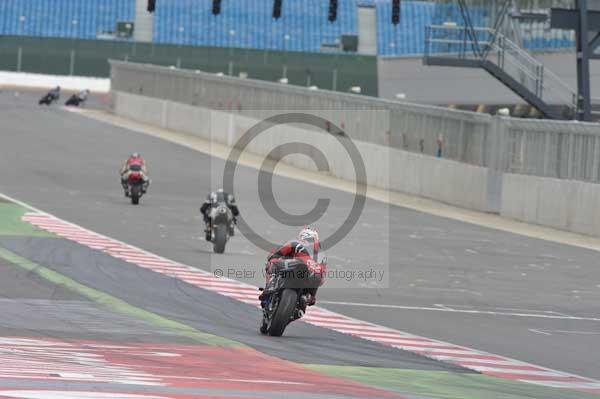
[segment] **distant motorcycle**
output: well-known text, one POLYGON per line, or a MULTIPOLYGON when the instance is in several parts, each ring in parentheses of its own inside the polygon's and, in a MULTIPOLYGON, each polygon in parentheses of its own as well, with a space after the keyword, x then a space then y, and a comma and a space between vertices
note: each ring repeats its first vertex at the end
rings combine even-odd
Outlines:
POLYGON ((319 264, 317 268, 320 272, 315 272, 315 269, 311 268, 303 261, 299 259, 285 259, 272 264, 272 278, 268 286, 264 290, 263 295, 268 294, 266 302, 262 308, 263 314, 260 330, 262 334, 273 336, 281 336, 288 325, 301 317, 300 309, 306 309, 308 298, 308 291, 319 287, 323 280, 323 272, 326 260, 319 264))
POLYGON ((224 203, 222 203, 210 210, 209 216, 211 223, 209 227, 211 236, 211 241, 213 244, 213 251, 220 254, 224 252, 226 244, 230 237, 234 235, 234 221, 233 214, 229 207, 224 203))
POLYGON ((129 197, 131 198, 131 203, 138 206, 140 198, 144 195, 145 191, 145 183, 141 169, 141 167, 137 165, 132 165, 130 168, 130 172, 127 179, 129 197))
POLYGON ((53 102, 58 101, 59 97, 60 96, 52 93, 48 93, 42 97, 39 101, 39 105, 41 105, 43 104, 48 106, 52 104, 53 102))
POLYGON ((66 107, 67 106, 79 106, 86 101, 84 100, 86 99, 81 99, 78 95, 74 94, 65 102, 66 107))
POLYGON ((77 106, 77 107, 83 104, 87 99, 88 94, 89 96, 89 90, 85 90, 81 92, 76 94, 71 95, 71 96, 65 103, 66 106, 77 106))

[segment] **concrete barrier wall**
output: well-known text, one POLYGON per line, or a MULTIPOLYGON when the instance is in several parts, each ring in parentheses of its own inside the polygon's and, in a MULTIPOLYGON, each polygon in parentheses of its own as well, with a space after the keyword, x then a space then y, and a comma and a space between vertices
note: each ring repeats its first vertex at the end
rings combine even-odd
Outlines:
MULTIPOLYGON (((353 140, 365 164, 368 184, 375 187, 413 194, 469 209, 481 211, 499 211, 502 216, 526 222, 593 236, 600 236, 600 214, 597 210, 600 199, 600 185, 578 181, 517 174, 500 174, 498 190, 491 196, 489 187, 494 174, 485 168, 400 150, 362 141, 353 140)), ((174 130, 181 131, 221 144, 232 146, 257 120, 242 116, 174 102, 124 93, 116 92, 114 96, 116 114, 132 119, 174 130)), ((318 148, 326 155, 332 176, 355 182, 354 168, 351 160, 334 136, 320 132, 287 125, 272 128, 249 143, 248 150, 259 155, 266 155, 279 145, 294 142, 318 143, 318 148)), ((314 160, 302 155, 293 155, 283 158, 282 162, 304 169, 315 170, 314 160)))
POLYGON ((408 152, 393 150, 392 169, 394 173, 391 178, 391 186, 396 187, 401 191, 437 200, 469 209, 487 212, 490 208, 487 189, 488 169, 464 164, 449 160, 435 158, 408 152))
MULTIPOLYGON (((372 186, 426 197, 450 204, 479 211, 489 211, 487 172, 486 168, 404 151, 376 144, 353 140, 364 162, 367 172, 367 183, 372 186)), ((252 126, 259 121, 242 116, 195 106, 120 92, 114 92, 114 112, 121 116, 162 127, 192 134, 205 139, 231 146, 252 126)), ((279 145, 296 142, 311 143, 318 143, 318 149, 326 155, 331 174, 344 180, 357 181, 352 161, 336 137, 323 132, 287 125, 272 128, 252 141, 247 150, 260 155, 266 155, 279 145)), ((303 169, 315 170, 314 161, 305 155, 289 155, 281 161, 303 169)), ((350 140, 342 136, 341 140, 350 140)))
POLYGON ((600 236, 600 213, 598 209, 600 202, 600 185, 578 181, 512 174, 504 174, 503 183, 501 215, 510 218, 526 222, 552 227, 563 230, 594 236, 600 236))

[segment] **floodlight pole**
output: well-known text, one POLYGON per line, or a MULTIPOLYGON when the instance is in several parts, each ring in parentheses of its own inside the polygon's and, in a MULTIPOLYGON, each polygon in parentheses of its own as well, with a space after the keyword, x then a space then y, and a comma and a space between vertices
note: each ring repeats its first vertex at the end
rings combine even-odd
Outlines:
POLYGON ((589 68, 590 60, 590 51, 588 21, 588 13, 587 0, 577 0, 576 3, 579 13, 579 29, 576 29, 576 47, 577 69, 578 99, 577 97, 578 112, 577 118, 582 121, 587 121, 591 120, 591 103, 590 80, 590 72, 589 68))
POLYGON ((551 28, 575 31, 576 41, 576 55, 577 85, 578 91, 576 100, 577 104, 577 119, 583 121, 591 121, 592 117, 590 80, 590 60, 596 59, 600 59, 600 55, 593 53, 600 43, 600 11, 592 10, 588 10, 588 0, 576 0, 574 9, 551 8, 551 28), (590 40, 590 32, 596 33, 594 38, 590 40))

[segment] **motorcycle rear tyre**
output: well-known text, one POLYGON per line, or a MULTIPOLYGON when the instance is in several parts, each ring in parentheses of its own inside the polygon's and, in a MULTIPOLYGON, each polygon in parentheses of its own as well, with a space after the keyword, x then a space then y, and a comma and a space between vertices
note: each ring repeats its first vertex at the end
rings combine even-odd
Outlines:
POLYGON ((220 254, 224 253, 226 243, 227 239, 227 227, 222 224, 216 226, 214 232, 214 236, 213 251, 220 254))
POLYGON ((296 308, 298 299, 298 295, 296 291, 288 288, 283 290, 279 303, 275 312, 272 316, 270 326, 269 324, 268 331, 269 335, 278 337, 282 335, 290 321, 296 308))
POLYGON ((139 204, 140 194, 140 188, 135 186, 131 188, 131 202, 133 205, 137 205, 139 204))

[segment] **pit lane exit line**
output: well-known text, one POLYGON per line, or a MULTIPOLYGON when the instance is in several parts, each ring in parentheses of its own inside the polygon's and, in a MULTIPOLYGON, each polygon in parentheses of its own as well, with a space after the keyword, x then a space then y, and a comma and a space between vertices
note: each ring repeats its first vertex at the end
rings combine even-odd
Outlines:
POLYGON ((382 308, 402 310, 435 311, 442 312, 471 314, 494 315, 504 316, 538 318, 553 319, 568 320, 587 321, 600 322, 600 317, 572 316, 557 314, 552 311, 540 311, 544 313, 531 313, 509 312, 483 310, 467 309, 459 309, 451 308, 446 306, 442 307, 425 307, 400 305, 382 304, 376 304, 349 302, 326 301, 324 299, 321 304, 375 308, 382 308))

